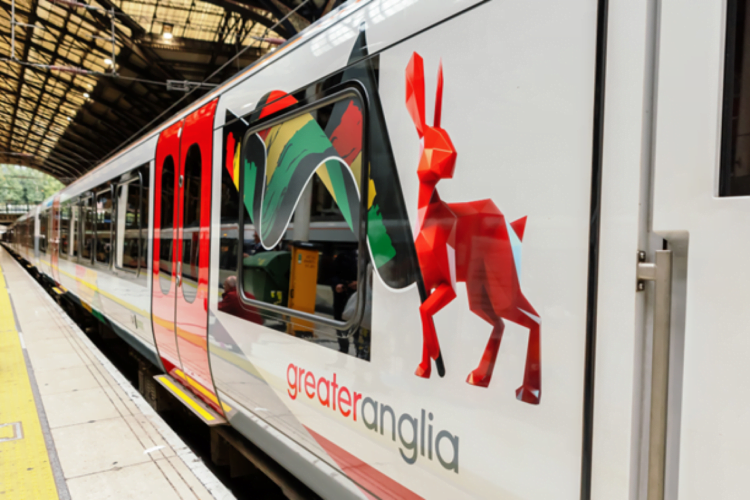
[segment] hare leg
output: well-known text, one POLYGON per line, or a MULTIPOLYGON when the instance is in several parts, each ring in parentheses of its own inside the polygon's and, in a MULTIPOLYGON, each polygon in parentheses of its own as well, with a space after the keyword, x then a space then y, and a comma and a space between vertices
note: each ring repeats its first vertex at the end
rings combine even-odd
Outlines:
POLYGON ((437 360, 438 373, 442 377, 445 373, 433 319, 434 315, 457 296, 452 287, 445 283, 437 287, 429 297, 424 301, 420 307, 420 313, 422 318, 423 334, 423 358, 415 373, 418 376, 425 378, 430 376, 431 358, 437 360))
POLYGON ((516 396, 518 400, 531 404, 539 404, 541 396, 541 364, 540 341, 540 320, 537 315, 530 316, 523 312, 518 323, 529 328, 529 338, 523 385, 516 390, 516 396))
POLYGON ((497 321, 493 328, 491 335, 480 362, 477 368, 470 373, 467 378, 467 383, 473 385, 484 387, 488 387, 490 383, 502 337, 505 325, 501 318, 497 318, 497 321))

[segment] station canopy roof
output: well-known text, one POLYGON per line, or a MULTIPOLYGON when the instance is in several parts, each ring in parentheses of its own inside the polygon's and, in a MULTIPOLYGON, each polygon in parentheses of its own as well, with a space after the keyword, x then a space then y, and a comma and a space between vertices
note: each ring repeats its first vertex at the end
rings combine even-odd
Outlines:
POLYGON ((126 141, 144 133, 240 70, 341 4, 340 0, 0 0, 0 162, 32 166, 68 183, 91 169, 126 141), (243 55, 224 65, 244 48, 243 55))

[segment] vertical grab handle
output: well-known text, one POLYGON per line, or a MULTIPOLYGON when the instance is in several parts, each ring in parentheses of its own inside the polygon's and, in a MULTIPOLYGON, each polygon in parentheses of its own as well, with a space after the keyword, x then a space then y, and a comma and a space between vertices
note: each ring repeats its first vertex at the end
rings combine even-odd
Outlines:
MULTIPOLYGON (((657 250, 654 263, 639 262, 638 267, 639 290, 643 289, 643 281, 655 281, 655 289, 652 361, 650 425, 649 439, 647 500, 664 500, 667 423, 671 310, 672 252, 668 250, 657 250)), ((645 253, 640 253, 640 260, 645 260, 645 253)))

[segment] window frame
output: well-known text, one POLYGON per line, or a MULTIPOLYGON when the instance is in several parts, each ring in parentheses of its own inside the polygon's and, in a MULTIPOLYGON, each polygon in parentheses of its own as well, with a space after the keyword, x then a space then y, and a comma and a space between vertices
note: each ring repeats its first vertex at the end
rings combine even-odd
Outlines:
MULTIPOLYGON (((114 205, 113 229, 115 244, 115 256, 112 261, 114 270, 127 272, 137 278, 141 276, 141 263, 143 248, 143 218, 141 213, 143 205, 143 176, 140 169, 145 166, 150 166, 150 163, 144 163, 123 174, 120 178, 134 173, 138 175, 124 181, 113 184, 114 190, 113 198, 114 205), (118 265, 117 260, 117 249, 119 246, 119 236, 117 230, 119 223, 118 217, 120 198, 116 190, 122 186, 129 185, 131 186, 137 182, 138 186, 138 205, 135 212, 138 222, 138 256, 136 269, 134 270, 118 265)), ((124 247, 125 236, 123 233, 123 245, 124 247)))
POLYGON ((69 252, 69 257, 73 260, 78 261, 80 254, 80 241, 81 243, 80 222, 81 219, 80 214, 80 196, 76 196, 70 200, 70 226, 69 233, 70 237, 69 252))
POLYGON ((94 238, 92 250, 93 254, 93 264, 98 267, 107 269, 111 268, 112 262, 112 246, 110 247, 109 262, 103 262, 98 260, 97 255, 97 248, 99 237, 99 231, 98 227, 99 223, 99 214, 98 201, 100 196, 105 195, 109 193, 111 205, 110 209, 113 213, 110 219, 110 225, 109 229, 110 239, 110 246, 113 238, 114 218, 114 191, 113 184, 109 181, 108 181, 97 187, 100 188, 108 184, 110 185, 105 188, 93 191, 93 207, 94 217, 93 221, 94 229, 94 238))
POLYGON ((39 221, 39 254, 47 255, 48 251, 48 245, 50 228, 51 208, 41 208, 38 215, 39 221))
POLYGON ((59 231, 58 256, 66 260, 69 260, 71 246, 72 244, 70 230, 71 232, 72 220, 72 204, 67 201, 60 203, 59 216, 60 214, 59 223, 59 231), (67 245, 64 252, 62 243, 64 234, 64 229, 62 223, 67 209, 67 216, 68 214, 67 225, 67 245))
MULTIPOLYGON (((242 137, 240 144, 244 144, 247 137, 260 131, 295 118, 305 113, 330 105, 350 97, 358 99, 362 105, 362 152, 361 171, 359 231, 357 265, 358 283, 365 285, 362 289, 367 290, 370 284, 367 275, 367 267, 369 260, 369 249, 367 237, 368 219, 367 201, 368 199, 369 173, 366 167, 369 163, 369 104, 366 98, 368 92, 357 82, 349 81, 301 101, 267 117, 254 121, 242 137)), ((357 293, 356 313, 348 321, 340 321, 266 302, 245 297, 244 282, 243 255, 239 249, 243 243, 245 226, 244 191, 244 168, 239 168, 238 240, 237 263, 237 285, 240 304, 249 306, 288 317, 285 321, 303 320, 349 332, 350 337, 363 320, 365 309, 365 294, 357 293)))
MULTIPOLYGON (((78 249, 77 261, 81 263, 86 263, 87 260, 90 265, 94 265, 95 243, 95 239, 96 233, 95 228, 92 234, 92 246, 89 257, 87 258, 83 256, 83 249, 85 245, 86 238, 86 234, 85 230, 86 226, 86 218, 91 211, 91 209, 95 209, 95 204, 96 194, 92 191, 87 191, 79 196, 76 204, 78 207, 78 221, 79 226, 78 249), (83 210, 86 204, 93 200, 93 203, 89 203, 89 210, 85 212, 83 210)), ((93 222, 95 224, 95 218, 93 222)))
POLYGON ((727 0, 726 17, 724 21, 725 27, 724 66, 722 87, 723 91, 721 113, 721 134, 719 146, 718 196, 723 197, 735 197, 731 194, 731 177, 733 161, 734 130, 733 119, 734 92, 735 88, 734 81, 736 73, 735 62, 735 56, 738 43, 737 38, 737 22, 736 17, 738 0, 727 0))

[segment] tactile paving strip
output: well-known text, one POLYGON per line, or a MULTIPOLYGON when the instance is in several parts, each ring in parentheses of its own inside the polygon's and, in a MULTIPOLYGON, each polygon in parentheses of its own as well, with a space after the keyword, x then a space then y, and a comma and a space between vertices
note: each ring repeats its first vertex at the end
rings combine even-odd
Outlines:
POLYGON ((0 430, 0 499, 24 500, 57 499, 58 495, 49 459, 25 362, 21 343, 4 277, 0 266, 0 425, 6 424, 0 430))

